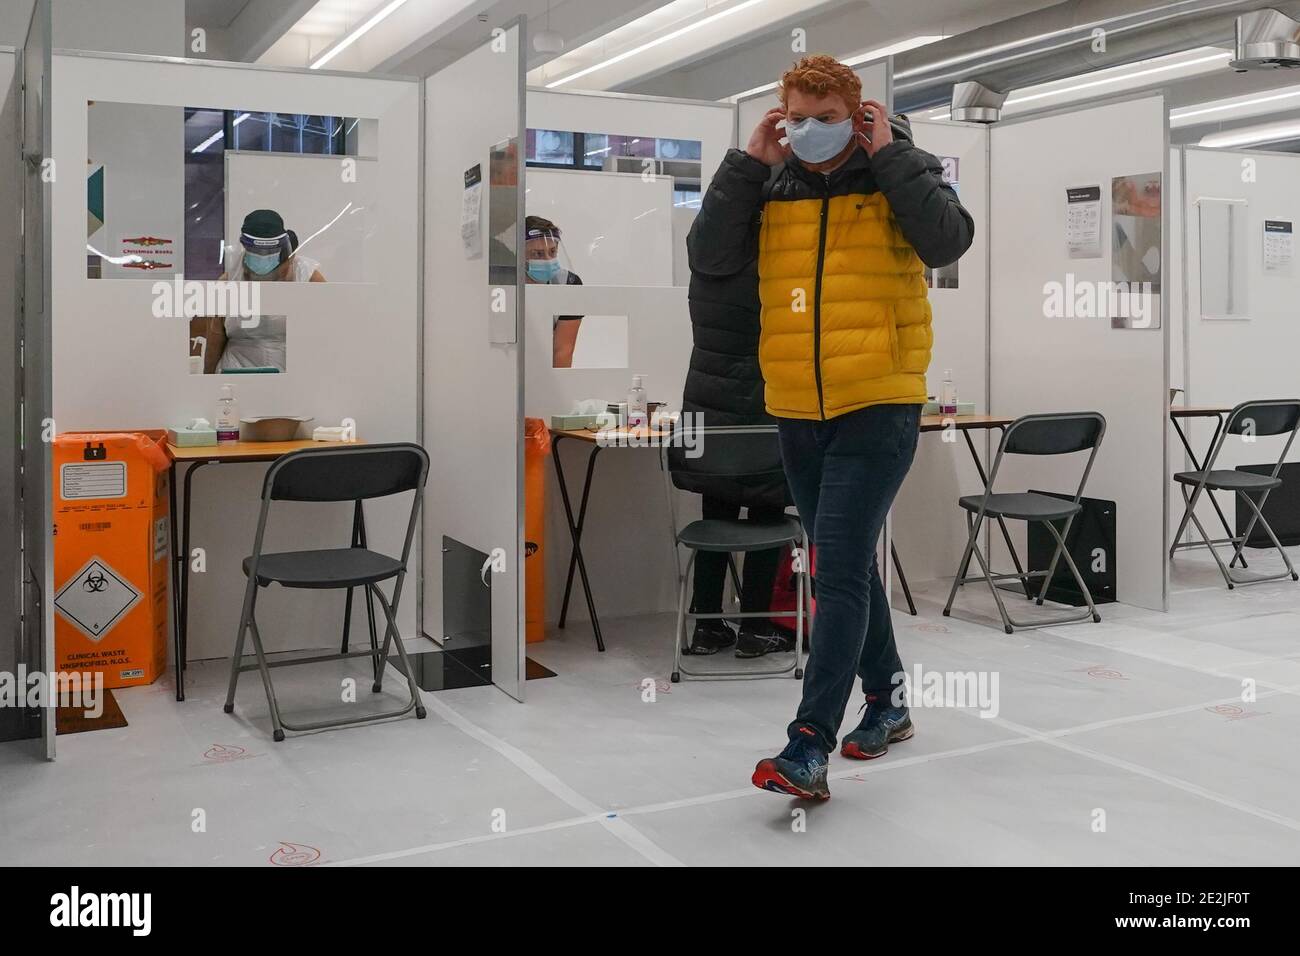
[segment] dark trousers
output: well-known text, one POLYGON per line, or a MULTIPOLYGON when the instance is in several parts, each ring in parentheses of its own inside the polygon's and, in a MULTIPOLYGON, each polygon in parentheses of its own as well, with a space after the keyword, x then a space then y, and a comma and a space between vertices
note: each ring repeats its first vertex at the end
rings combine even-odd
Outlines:
MULTIPOLYGON (((769 609, 781 552, 779 548, 745 553, 741 579, 741 612, 761 612, 769 609)), ((696 556, 694 567, 694 590, 692 610, 697 613, 721 613, 728 555, 721 552, 699 551, 696 556)), ((702 504, 702 518, 710 520, 736 520, 740 517, 741 505, 705 495, 702 504)), ((781 520, 785 510, 778 508, 755 508, 747 510, 747 519, 759 522, 775 522, 781 520)), ((751 626, 762 621, 751 619, 746 623, 751 626)))
POLYGON ((913 460, 917 442, 921 405, 875 405, 824 421, 778 420, 784 469, 795 502, 816 551, 815 586, 816 605, 810 649, 797 716, 787 729, 791 738, 802 728, 812 728, 829 753, 833 748, 857 675, 866 693, 890 694, 903 671, 895 642, 889 605, 878 571, 876 551, 885 518, 913 460))

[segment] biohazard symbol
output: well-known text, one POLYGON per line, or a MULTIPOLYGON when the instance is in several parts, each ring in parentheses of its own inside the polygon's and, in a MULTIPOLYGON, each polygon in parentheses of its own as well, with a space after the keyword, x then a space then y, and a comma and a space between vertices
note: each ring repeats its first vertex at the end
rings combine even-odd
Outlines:
POLYGON ((83 582, 83 589, 88 592, 93 593, 101 592, 105 590, 107 586, 107 579, 102 571, 93 571, 88 574, 83 582))

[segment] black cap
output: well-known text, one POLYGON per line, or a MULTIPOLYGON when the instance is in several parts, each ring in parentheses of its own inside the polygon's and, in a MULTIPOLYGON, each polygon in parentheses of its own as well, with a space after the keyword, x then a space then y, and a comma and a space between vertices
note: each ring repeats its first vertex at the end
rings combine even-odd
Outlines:
POLYGON ((241 229, 242 233, 253 238, 264 239, 279 239, 287 232, 281 215, 277 212, 269 209, 258 209, 249 213, 243 222, 241 229))

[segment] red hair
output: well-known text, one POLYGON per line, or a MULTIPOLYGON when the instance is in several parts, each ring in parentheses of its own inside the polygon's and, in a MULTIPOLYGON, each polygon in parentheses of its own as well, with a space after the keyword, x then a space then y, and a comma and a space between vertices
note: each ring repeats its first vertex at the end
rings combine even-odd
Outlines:
POLYGON ((819 97, 836 94, 843 98, 852 111, 859 106, 862 89, 860 79, 851 68, 827 55, 811 55, 801 59, 783 74, 778 85, 778 97, 782 105, 786 105, 786 97, 791 89, 819 97))

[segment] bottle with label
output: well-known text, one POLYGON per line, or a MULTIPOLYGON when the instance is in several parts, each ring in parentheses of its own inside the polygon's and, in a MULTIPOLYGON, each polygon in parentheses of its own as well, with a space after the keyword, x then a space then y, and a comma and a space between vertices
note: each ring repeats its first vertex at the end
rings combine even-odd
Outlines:
POLYGON ((648 406, 643 375, 634 375, 632 385, 628 393, 627 410, 627 427, 631 429, 647 427, 649 423, 648 406))
POLYGON ((951 369, 946 369, 940 395, 940 414, 947 415, 956 415, 958 408, 958 400, 951 369))
POLYGON ((222 386, 215 426, 218 444, 238 442, 239 438, 239 418, 237 405, 232 386, 227 384, 222 386))

